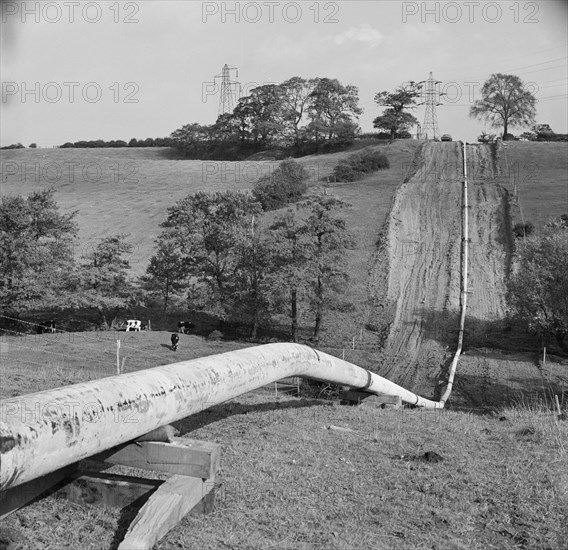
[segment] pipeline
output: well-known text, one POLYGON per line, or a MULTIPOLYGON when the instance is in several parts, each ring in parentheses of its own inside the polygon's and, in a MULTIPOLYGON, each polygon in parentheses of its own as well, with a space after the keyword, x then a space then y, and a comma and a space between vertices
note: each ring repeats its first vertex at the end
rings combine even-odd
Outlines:
POLYGON ((403 401, 425 408, 442 408, 439 403, 425 399, 367 370, 309 347, 297 344, 268 344, 255 347, 152 368, 4 400, 0 404, 0 491, 19 485, 108 449, 132 440, 153 430, 283 378, 295 376, 338 384, 372 393, 382 393, 400 396, 403 401))
POLYGON ((176 421, 283 378, 294 376, 342 385, 370 393, 394 395, 415 406, 432 409, 442 409, 450 395, 458 360, 462 350, 467 294, 468 232, 466 144, 462 144, 464 173, 462 215, 463 231, 462 238, 461 315, 458 347, 451 366, 446 390, 439 402, 425 399, 367 370, 309 347, 297 344, 269 344, 101 379, 0 401, 0 492, 12 488, 106 450, 131 441, 157 428, 176 421))
POLYGON ((462 243, 461 266, 461 290, 460 299, 461 311, 458 344, 450 369, 447 384, 443 395, 440 400, 441 407, 444 407, 451 393, 458 362, 462 350, 466 312, 467 303, 468 281, 468 263, 469 243, 468 220, 468 186, 467 163, 467 143, 462 143, 463 157, 463 174, 462 197, 462 243))

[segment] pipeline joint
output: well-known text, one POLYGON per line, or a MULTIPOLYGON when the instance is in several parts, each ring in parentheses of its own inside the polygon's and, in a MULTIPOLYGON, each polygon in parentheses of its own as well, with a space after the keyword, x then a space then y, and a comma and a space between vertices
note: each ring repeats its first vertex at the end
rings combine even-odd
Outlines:
POLYGON ((372 375, 370 371, 366 370, 367 376, 367 381, 365 385, 363 387, 357 388, 357 391, 364 391, 368 389, 371 385, 372 381, 372 375))

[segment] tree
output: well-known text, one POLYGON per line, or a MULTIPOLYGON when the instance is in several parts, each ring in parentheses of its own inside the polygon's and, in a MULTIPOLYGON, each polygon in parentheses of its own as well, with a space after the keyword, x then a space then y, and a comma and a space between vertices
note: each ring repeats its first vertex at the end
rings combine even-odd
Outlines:
POLYGON ((256 202, 251 193, 226 191, 214 193, 201 192, 184 198, 168 209, 168 217, 161 225, 166 231, 159 237, 172 243, 172 252, 178 255, 187 268, 188 277, 192 277, 199 283, 196 291, 203 301, 201 306, 223 318, 230 314, 232 306, 231 302, 237 279, 235 277, 240 261, 239 252, 242 241, 248 238, 254 218, 259 216, 262 211, 260 204, 256 202))
POLYGON ((273 301, 278 309, 283 305, 289 305, 289 314, 291 321, 291 338, 293 342, 298 342, 299 312, 299 293, 306 290, 306 268, 310 255, 308 244, 302 237, 301 225, 294 211, 290 208, 286 213, 278 217, 269 228, 270 235, 269 240, 272 251, 272 270, 269 276, 272 290, 271 295, 273 301))
POLYGON ((252 89, 250 95, 239 99, 238 103, 233 112, 233 116, 238 122, 239 127, 244 129, 247 140, 252 142, 255 150, 261 150, 277 142, 281 137, 283 131, 281 95, 278 85, 268 84, 252 89))
POLYGON ((37 143, 33 142, 35 143, 31 143, 29 146, 29 148, 35 149, 36 147, 37 149, 37 143))
POLYGON ((487 121, 493 129, 503 127, 503 140, 507 135, 509 126, 527 126, 534 122, 536 111, 536 97, 527 89, 519 76, 497 73, 492 75, 484 84, 481 90, 482 99, 476 100, 470 108, 469 117, 487 121))
POLYGON ((343 291, 348 277, 343 256, 344 251, 353 246, 353 239, 347 230, 345 220, 337 215, 340 210, 348 206, 348 204, 332 196, 315 196, 304 204, 308 210, 308 216, 300 229, 302 236, 306 242, 310 259, 306 268, 307 276, 311 289, 311 307, 315 317, 313 334, 312 339, 315 345, 319 344, 320 333, 325 310, 331 305, 333 295, 343 291))
POLYGON ((254 217, 249 231, 238 243, 236 253, 238 258, 234 278, 230 316, 251 326, 251 338, 256 338, 258 330, 262 322, 267 320, 270 315, 270 282, 269 275, 271 270, 273 250, 263 231, 260 222, 254 217))
POLYGON ((290 203, 298 201, 308 189, 307 181, 310 175, 302 165, 290 158, 281 162, 276 169, 269 174, 260 178, 255 184, 253 190, 253 194, 257 201, 261 203, 264 210, 272 210, 280 208, 290 203))
POLYGON ((351 85, 344 86, 337 79, 321 78, 316 80, 316 85, 311 95, 309 113, 310 123, 307 129, 311 134, 317 145, 322 139, 330 142, 347 143, 355 137, 359 125, 354 121, 363 111, 359 106, 358 87, 351 85))
POLYGON ((317 79, 311 79, 307 80, 301 77, 293 77, 279 85, 280 96, 282 103, 282 113, 283 123, 288 131, 293 137, 294 145, 297 151, 301 151, 301 138, 302 134, 300 126, 304 119, 310 105, 312 94, 317 83, 317 79))
POLYGON ((116 318, 119 310, 129 306, 135 296, 135 288, 128 279, 129 261, 125 258, 133 251, 133 245, 124 240, 128 235, 119 234, 103 238, 90 250, 85 255, 85 261, 81 264, 68 285, 72 295, 68 305, 77 308, 85 307, 96 309, 99 313, 102 321, 106 323, 106 315, 116 318))
POLYGON ((393 92, 384 91, 380 92, 375 95, 375 102, 380 106, 388 107, 382 114, 374 119, 373 124, 375 128, 389 131, 391 140, 406 131, 412 126, 419 122, 407 109, 415 109, 415 99, 418 95, 419 91, 418 87, 413 82, 408 86, 400 86, 393 92))
POLYGON ((171 296, 180 293, 186 286, 188 276, 186 266, 186 262, 179 255, 173 239, 169 237, 167 232, 157 240, 157 252, 151 258, 144 277, 142 279, 144 291, 160 296, 163 300, 163 311, 166 312, 171 296))
POLYGON ((509 289, 511 303, 521 318, 527 321, 529 328, 542 336, 549 334, 553 335, 562 349, 568 351, 565 341, 568 331, 568 269, 568 229, 567 218, 561 218, 548 224, 541 235, 528 238, 518 246, 518 270, 511 278, 509 289))
POLYGON ((19 196, 4 196, 0 205, 0 304, 3 310, 17 315, 22 312, 46 308, 61 308, 66 304, 65 291, 66 281, 74 266, 73 245, 77 234, 76 213, 61 214, 54 198, 55 190, 49 189, 32 193, 26 198, 19 196))

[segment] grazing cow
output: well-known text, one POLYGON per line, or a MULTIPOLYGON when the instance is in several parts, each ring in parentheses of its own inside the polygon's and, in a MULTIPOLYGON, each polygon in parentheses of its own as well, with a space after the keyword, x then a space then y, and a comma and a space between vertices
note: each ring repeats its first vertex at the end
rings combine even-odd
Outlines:
POLYGON ((173 351, 177 351, 178 344, 179 340, 179 336, 177 333, 173 333, 171 336, 171 348, 173 351))
POLYGON ((195 327, 194 323, 193 323, 189 321, 181 321, 177 323, 177 332, 187 334, 189 334, 191 329, 195 327))
POLYGON ((36 330, 37 334, 50 333, 54 333, 56 332, 56 328, 55 321, 53 320, 45 320, 36 326, 36 330))
POLYGON ((141 321, 139 320, 127 320, 126 332, 127 331, 140 331, 141 329, 141 321))

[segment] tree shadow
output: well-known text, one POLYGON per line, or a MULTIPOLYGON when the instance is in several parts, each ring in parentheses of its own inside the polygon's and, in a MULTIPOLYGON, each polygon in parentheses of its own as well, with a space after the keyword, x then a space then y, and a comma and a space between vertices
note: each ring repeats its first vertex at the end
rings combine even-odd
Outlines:
MULTIPOLYGON (((462 351, 472 348, 490 348, 514 352, 532 352, 537 353, 541 342, 538 336, 528 332, 523 323, 513 318, 507 318, 495 320, 484 320, 466 314, 462 351)), ((416 313, 422 324, 422 328, 425 339, 435 340, 443 346, 447 346, 454 349, 457 347, 460 321, 460 313, 456 311, 441 311, 428 308, 423 308, 416 313)), ((550 342, 551 347, 555 349, 554 342, 550 342)))
POLYGON ((533 376, 516 376, 508 377, 504 382, 487 379, 481 376, 458 373, 455 382, 452 394, 446 406, 450 410, 468 411, 477 414, 487 414, 497 410, 509 407, 524 407, 537 409, 546 408, 554 411, 554 396, 558 395, 561 401, 568 399, 568 379, 545 380, 537 375, 533 376))

